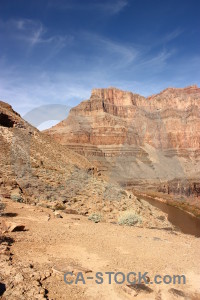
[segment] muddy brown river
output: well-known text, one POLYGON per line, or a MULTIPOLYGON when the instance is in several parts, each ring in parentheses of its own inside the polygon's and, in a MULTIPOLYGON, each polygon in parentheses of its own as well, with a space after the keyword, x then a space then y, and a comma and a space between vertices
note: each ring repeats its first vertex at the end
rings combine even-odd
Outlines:
POLYGON ((197 237, 200 237, 200 219, 197 218, 192 216, 186 212, 183 211, 175 207, 169 205, 165 203, 161 202, 151 199, 142 197, 143 199, 152 205, 158 208, 162 211, 168 214, 168 219, 170 222, 184 233, 193 235, 197 237))

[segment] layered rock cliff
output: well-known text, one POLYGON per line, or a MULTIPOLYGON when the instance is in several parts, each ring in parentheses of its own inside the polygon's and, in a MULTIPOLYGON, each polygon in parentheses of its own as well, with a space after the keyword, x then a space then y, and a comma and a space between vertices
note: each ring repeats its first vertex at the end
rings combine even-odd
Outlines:
POLYGON ((159 94, 146 98, 142 96, 114 88, 100 89, 94 89, 89 100, 84 101, 76 107, 72 108, 67 119, 66 119, 45 132, 54 137, 56 141, 71 148, 80 154, 85 156, 99 167, 99 170, 106 171, 110 178, 122 182, 127 182, 141 179, 147 181, 156 181, 172 180, 175 178, 200 178, 200 89, 195 85, 184 88, 170 88, 166 89, 159 94))

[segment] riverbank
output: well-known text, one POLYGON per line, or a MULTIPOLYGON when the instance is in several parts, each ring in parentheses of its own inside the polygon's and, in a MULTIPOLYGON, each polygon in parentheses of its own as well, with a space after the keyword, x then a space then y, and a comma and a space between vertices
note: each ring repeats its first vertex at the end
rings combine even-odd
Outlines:
MULTIPOLYGON (((200 219, 200 208, 196 206, 191 204, 185 199, 184 200, 178 199, 180 200, 175 199, 170 195, 157 192, 149 191, 145 191, 145 193, 140 192, 135 190, 132 190, 135 196, 136 195, 137 197, 141 197, 144 199, 149 199, 165 203, 166 204, 177 208, 199 219, 200 219)), ((199 206, 200 204, 200 198, 199 200, 199 206)))
POLYGON ((168 221, 179 230, 184 233, 187 234, 193 235, 197 237, 200 237, 200 219, 195 216, 191 213, 181 208, 170 204, 167 200, 160 197, 151 196, 144 193, 137 193, 138 200, 139 199, 141 199, 147 202, 158 209, 167 214, 168 221))

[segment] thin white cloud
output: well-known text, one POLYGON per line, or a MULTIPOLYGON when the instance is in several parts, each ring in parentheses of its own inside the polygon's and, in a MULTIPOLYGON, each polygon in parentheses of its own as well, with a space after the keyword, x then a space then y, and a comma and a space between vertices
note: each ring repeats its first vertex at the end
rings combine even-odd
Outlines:
POLYGON ((64 47, 67 43, 72 42, 73 38, 71 35, 67 35, 63 36, 59 35, 53 35, 49 36, 47 30, 41 22, 30 20, 24 19, 26 20, 18 20, 17 22, 18 26, 20 25, 21 32, 20 33, 16 38, 22 39, 28 43, 32 46, 35 46, 41 44, 48 44, 52 43, 58 49, 60 49, 64 47))
POLYGON ((29 48, 34 48, 35 46, 47 44, 52 44, 52 50, 55 51, 55 47, 57 51, 60 50, 68 44, 71 44, 73 40, 73 36, 69 35, 63 35, 65 36, 57 35, 49 35, 48 31, 40 21, 28 19, 13 19, 5 22, 4 23, 1 19, 0 22, 0 27, 1 27, 6 31, 7 35, 7 37, 13 40, 20 40, 28 44, 29 48))
POLYGON ((163 50, 160 52, 159 52, 153 56, 147 57, 149 58, 145 58, 139 62, 139 67, 145 68, 149 68, 153 71, 159 70, 163 68, 167 61, 175 52, 175 50, 169 50, 171 51, 163 50))
POLYGON ((162 35, 163 36, 159 35, 159 38, 155 40, 156 39, 152 39, 152 41, 148 47, 147 45, 147 51, 149 51, 155 48, 163 46, 165 47, 166 46, 171 42, 176 39, 183 33, 183 29, 179 28, 177 28, 172 31, 162 35))
POLYGON ((173 31, 169 33, 165 36, 164 37, 162 41, 162 42, 167 43, 175 39, 183 33, 183 30, 179 28, 178 28, 173 31))
POLYGON ((19 19, 21 20, 16 20, 15 22, 17 27, 19 30, 24 29, 25 21, 26 20, 19 19))
POLYGON ((116 69, 125 68, 129 66, 135 61, 139 54, 139 52, 137 48, 130 45, 126 45, 104 37, 99 35, 88 32, 84 32, 81 34, 81 38, 82 38, 90 44, 96 51, 98 58, 101 57, 104 62, 109 66, 116 69))
POLYGON ((160 72, 165 66, 168 60, 176 53, 176 49, 172 48, 168 49, 167 44, 171 41, 177 38, 183 31, 180 29, 176 29, 166 35, 158 42, 154 42, 150 45, 139 45, 123 44, 99 35, 89 32, 82 32, 81 37, 85 40, 91 45, 95 45, 97 53, 100 51, 99 57, 103 57, 101 64, 104 60, 104 62, 109 61, 107 66, 114 68, 112 69, 129 68, 130 70, 134 69, 144 68, 153 68, 154 72, 158 71, 160 72), (164 49, 155 51, 155 48, 162 45, 162 44, 166 45, 164 49))
POLYGON ((118 13, 124 9, 128 4, 128 1, 126 0, 117 0, 113 1, 108 1, 105 3, 100 2, 96 4, 96 8, 103 10, 103 11, 113 15, 118 13))
POLYGON ((57 0, 57 1, 53 0, 49 1, 49 8, 54 8, 68 10, 81 10, 83 11, 94 10, 98 12, 110 15, 114 15, 119 13, 121 11, 127 6, 128 6, 128 0, 112 0, 94 1, 92 0, 86 4, 85 4, 83 0, 83 3, 78 3, 75 1, 70 0, 72 1, 57 0))
POLYGON ((49 42, 49 39, 46 39, 43 37, 45 33, 45 30, 42 24, 38 24, 40 25, 32 31, 32 36, 26 38, 29 40, 30 40, 31 45, 33 46, 40 43, 44 43, 49 42))

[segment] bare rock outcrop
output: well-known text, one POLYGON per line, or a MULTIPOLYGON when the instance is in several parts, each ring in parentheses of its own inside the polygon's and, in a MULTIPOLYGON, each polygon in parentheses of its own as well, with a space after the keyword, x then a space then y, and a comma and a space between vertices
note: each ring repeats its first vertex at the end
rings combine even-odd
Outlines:
POLYGON ((146 98, 142 96, 114 88, 100 89, 94 89, 89 100, 83 101, 77 106, 71 109, 69 115, 66 119, 50 129, 45 131, 49 135, 53 136, 55 140, 80 154, 85 156, 94 164, 98 167, 101 173, 105 173, 112 179, 125 183, 138 180, 159 182, 176 178, 199 178, 200 173, 200 89, 195 85, 184 88, 169 88, 156 95, 146 98))

